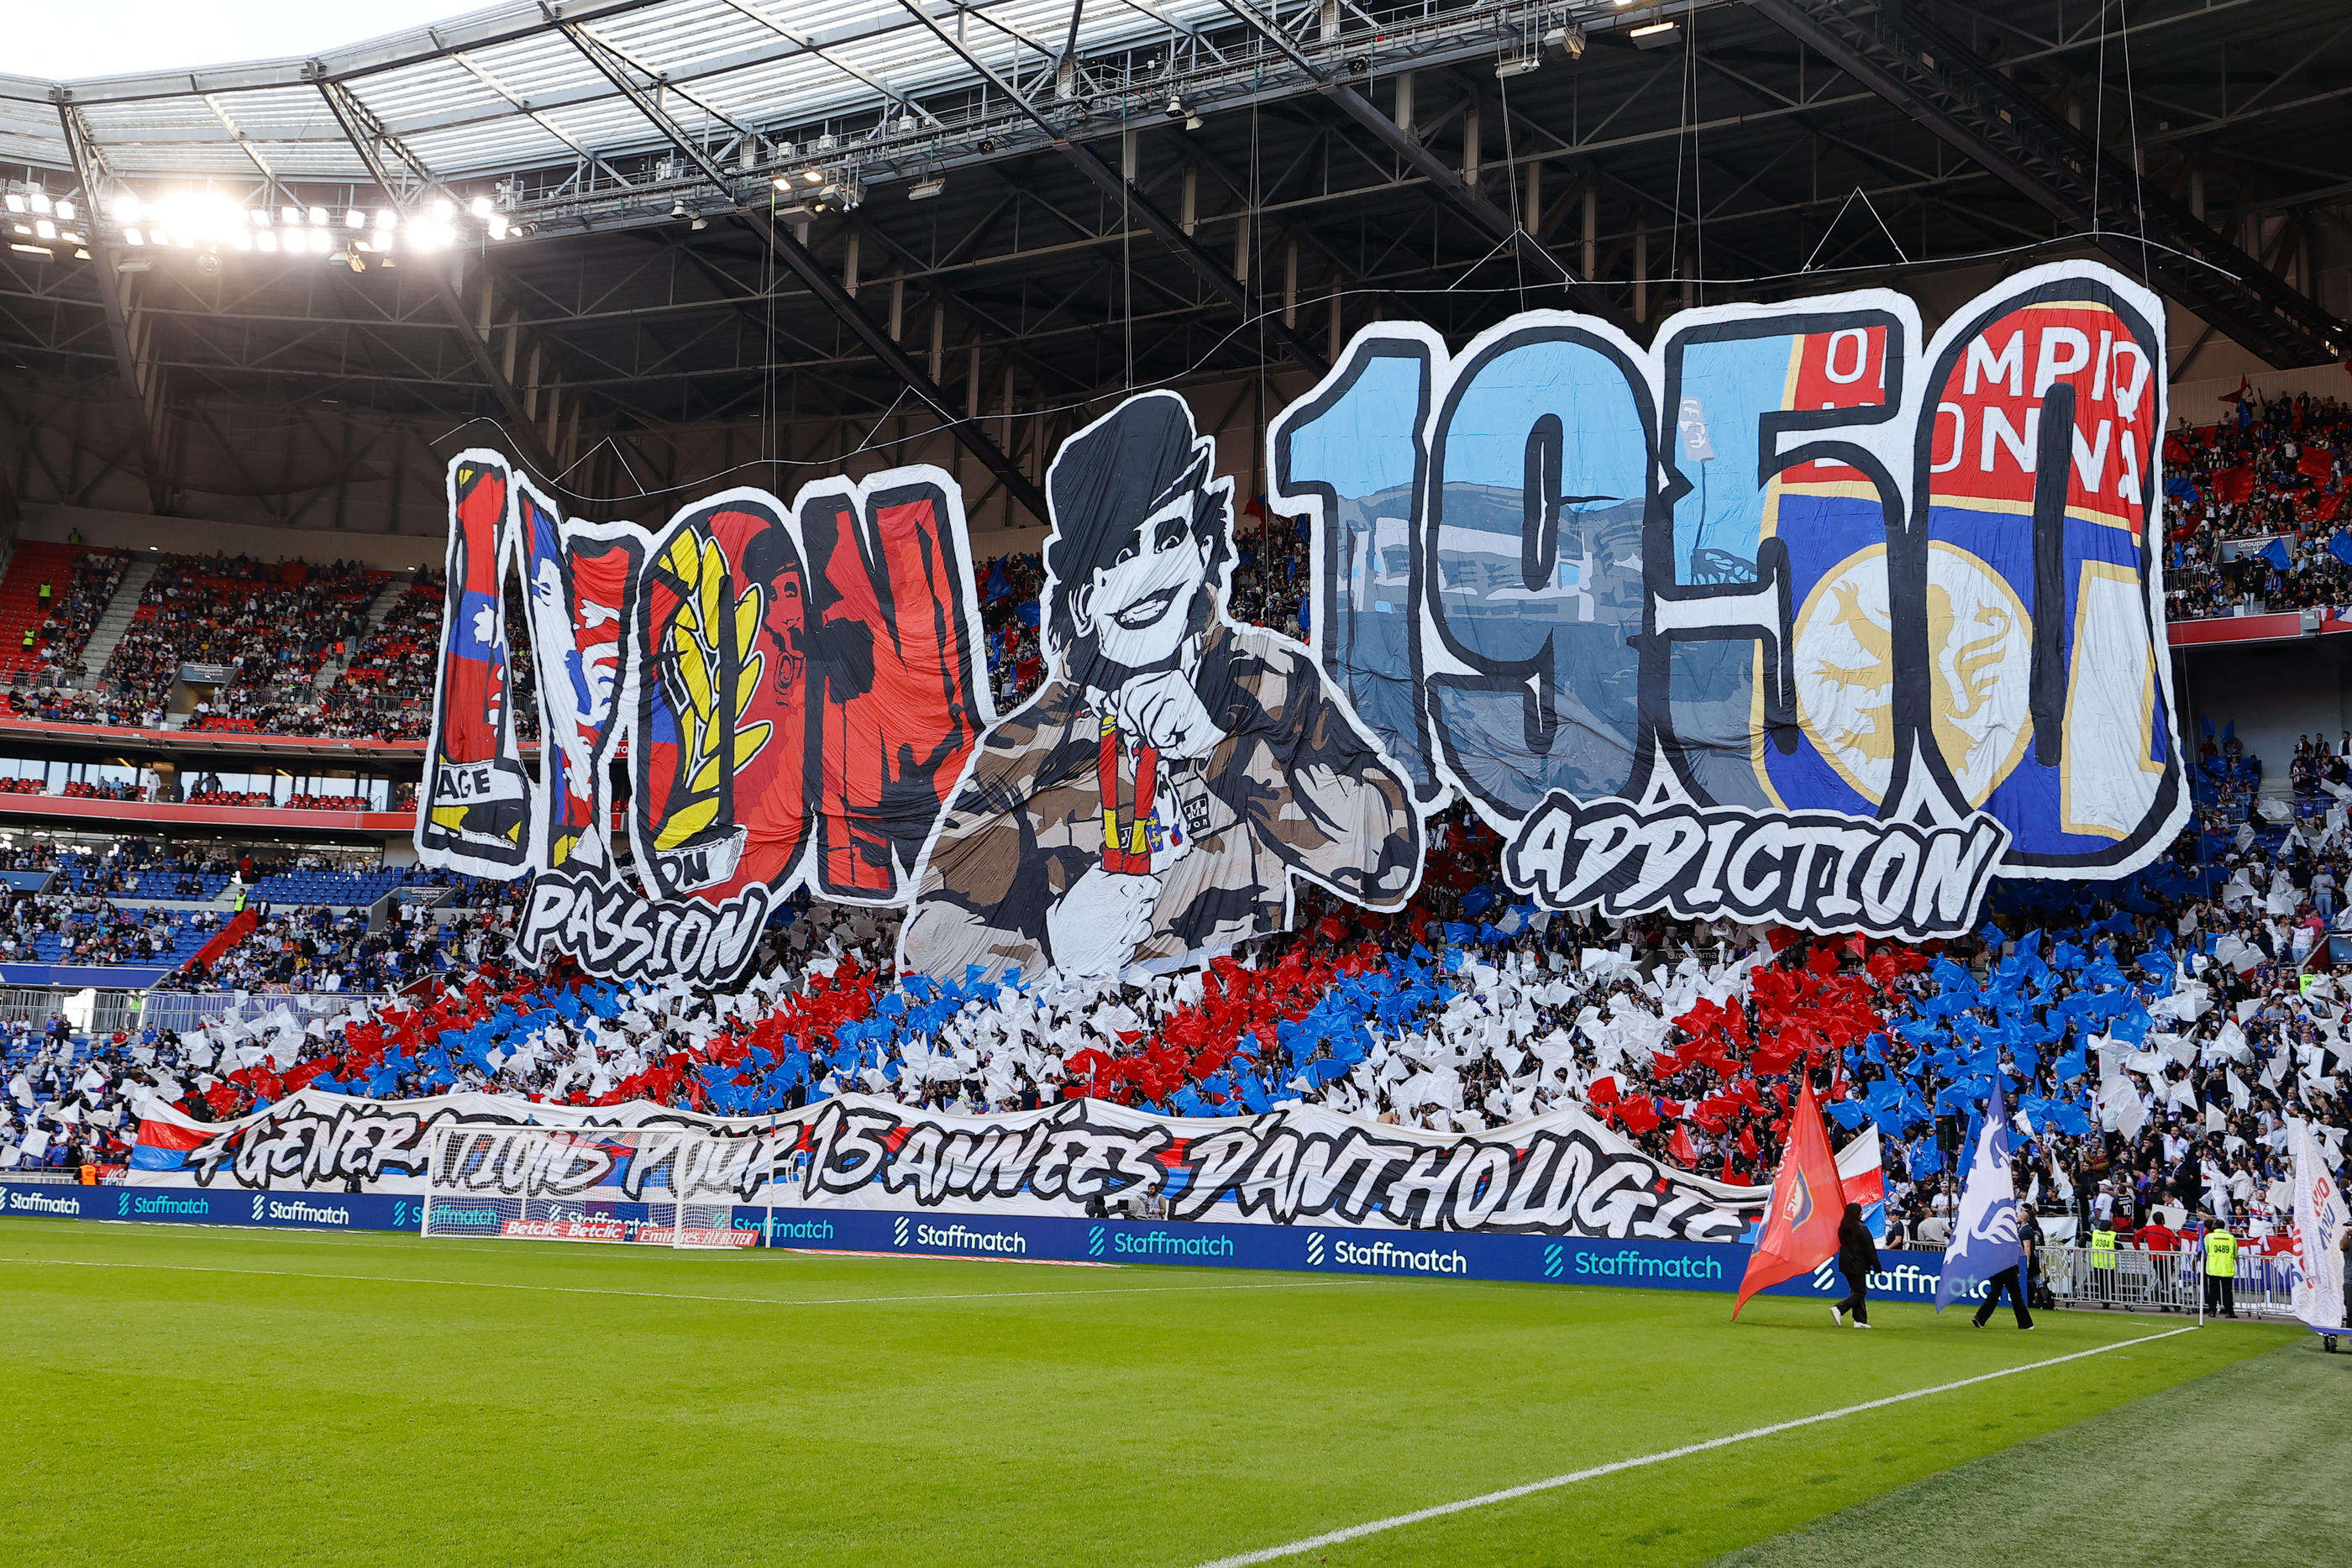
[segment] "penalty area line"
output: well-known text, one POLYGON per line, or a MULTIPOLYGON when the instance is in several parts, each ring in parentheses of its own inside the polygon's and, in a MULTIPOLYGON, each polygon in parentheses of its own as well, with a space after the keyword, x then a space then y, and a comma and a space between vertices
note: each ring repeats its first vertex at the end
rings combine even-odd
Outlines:
POLYGON ((675 1301, 708 1301, 753 1307, 805 1307, 1042 1298, 1087 1300, 1107 1295, 1270 1291, 1344 1287, 1360 1281, 1334 1279, 1244 1284, 1118 1287, 1065 1290, 942 1292, 803 1299, 624 1290, 609 1288, 373 1275, 88 1260, 0 1257, 0 1264, 42 1267, 86 1268, 195 1273, 259 1278, 288 1278, 378 1284, 394 1284, 675 1301))
POLYGON ((1381 1532, 1712 1450, 2081 1359, 2197 1331, 2199 1325, 2189 1325, 1800 1417, 1643 1456, 1627 1458, 1410 1512, 1351 1526, 1288 1543, 1217 1559, 1201 1568, 1237 1568, 1280 1560, 1381 1532))

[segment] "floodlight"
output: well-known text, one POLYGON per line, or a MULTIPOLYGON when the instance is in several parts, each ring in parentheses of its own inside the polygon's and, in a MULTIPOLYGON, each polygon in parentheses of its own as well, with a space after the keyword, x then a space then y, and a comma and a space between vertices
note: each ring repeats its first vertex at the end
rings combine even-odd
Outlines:
POLYGON ((922 200, 936 197, 944 191, 944 176, 934 175, 917 182, 908 190, 908 200, 922 200))

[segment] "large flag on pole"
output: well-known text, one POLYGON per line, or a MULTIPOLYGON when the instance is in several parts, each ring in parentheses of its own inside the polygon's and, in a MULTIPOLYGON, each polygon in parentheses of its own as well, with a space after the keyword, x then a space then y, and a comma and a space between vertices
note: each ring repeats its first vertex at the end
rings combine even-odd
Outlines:
POLYGON ((2344 1254, 2339 1250, 2340 1238, 2348 1219, 2345 1197, 2307 1120, 2293 1124, 2294 1195, 2293 1239, 2298 1271, 2291 1301, 2296 1318, 2311 1329, 2326 1333, 2346 1327, 2343 1280, 2344 1254))
POLYGON ((1996 1073, 1979 1128, 1973 1142, 1959 1203, 1937 1288, 1936 1309, 1939 1312, 1954 1299, 1975 1297, 1979 1286, 2004 1270, 2020 1265, 2023 1259, 2020 1213, 2011 1168, 2011 1124, 2000 1077, 1996 1073))
POLYGON ((1751 1295, 1786 1280, 1809 1273, 1837 1252, 1839 1228, 1846 1198, 1823 1120, 1807 1081, 1791 1113, 1789 1141, 1773 1187, 1762 1230, 1752 1250, 1735 1305, 1734 1319, 1751 1295))

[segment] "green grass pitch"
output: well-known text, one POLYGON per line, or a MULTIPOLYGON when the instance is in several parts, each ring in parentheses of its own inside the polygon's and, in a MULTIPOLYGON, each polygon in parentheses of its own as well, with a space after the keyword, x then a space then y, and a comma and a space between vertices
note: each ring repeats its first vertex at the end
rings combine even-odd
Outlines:
MULTIPOLYGON (((1832 1327, 1825 1305, 1761 1298, 1734 1324, 1726 1295, 1128 1267, 1104 1269, 757 1252, 715 1255, 604 1247, 0 1220, 0 1375, 15 1436, 0 1466, 0 1560, 79 1565, 123 1555, 164 1563, 1202 1563, 1581 1469, 2164 1332, 2181 1319, 2051 1312, 2034 1334, 1887 1305, 1870 1333, 1832 1327)), ((1306 1551, 1294 1563, 1698 1563, 1753 1546, 1758 1563, 1947 1561, 1938 1551, 1885 1552, 1972 1476, 2032 1495, 2037 1462, 2074 1489, 2112 1484, 2083 1464, 2126 1462, 2169 1399, 2198 1463, 2242 1447, 2274 1469, 2285 1430, 2221 1436, 2214 1426, 2275 1406, 2277 1372, 2340 1423, 2352 1357, 2326 1358, 2296 1331, 2238 1323, 2178 1334, 1306 1551), (2092 1418, 2121 1424, 2115 1442, 2032 1441, 2092 1418)), ((2013 1563, 2139 1562, 2106 1513, 2098 1531, 2021 1539, 2005 1513, 1967 1549, 2013 1563)), ((2179 1521, 2161 1516, 2146 1561, 2179 1561, 2179 1521)), ((2260 1561, 2294 1563, 2274 1542, 2260 1561)))

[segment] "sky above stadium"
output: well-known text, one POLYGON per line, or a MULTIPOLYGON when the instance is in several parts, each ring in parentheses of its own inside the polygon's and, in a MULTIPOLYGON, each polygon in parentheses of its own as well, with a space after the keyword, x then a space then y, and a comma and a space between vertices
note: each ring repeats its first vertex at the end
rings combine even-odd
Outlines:
POLYGON ((9 73, 58 80, 183 68, 315 53, 484 8, 488 0, 372 0, 363 5, 321 4, 320 0, 62 0, 50 4, 12 7, 4 67, 9 73))

